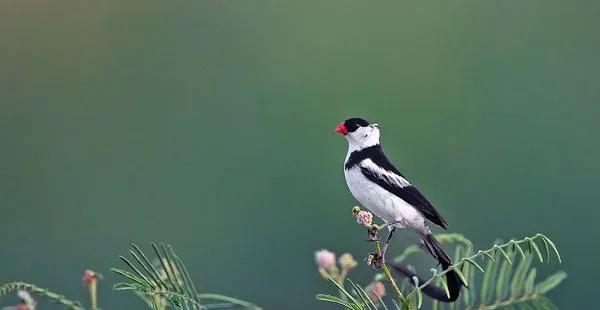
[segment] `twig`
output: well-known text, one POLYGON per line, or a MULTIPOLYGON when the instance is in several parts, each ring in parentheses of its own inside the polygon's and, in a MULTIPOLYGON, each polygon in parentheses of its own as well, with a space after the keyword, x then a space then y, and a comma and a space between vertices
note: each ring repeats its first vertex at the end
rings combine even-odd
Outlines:
POLYGON ((86 309, 82 307, 80 302, 75 301, 67 299, 65 296, 52 292, 47 289, 39 287, 33 284, 22 282, 11 282, 0 286, 0 296, 2 296, 9 292, 17 290, 24 290, 35 293, 39 294, 55 301, 65 306, 69 309, 80 310, 86 309))
MULTIPOLYGON (((404 307, 405 309, 409 310, 410 308, 410 303, 403 295, 395 281, 386 265, 387 264, 382 264, 382 268, 385 275, 388 279, 392 285, 400 301, 404 307)), ((375 245, 376 253, 378 257, 382 257, 382 253, 380 244, 381 243, 377 240, 374 241, 375 245)), ((371 229, 375 230, 375 235, 379 230, 379 229, 375 224, 371 229)))

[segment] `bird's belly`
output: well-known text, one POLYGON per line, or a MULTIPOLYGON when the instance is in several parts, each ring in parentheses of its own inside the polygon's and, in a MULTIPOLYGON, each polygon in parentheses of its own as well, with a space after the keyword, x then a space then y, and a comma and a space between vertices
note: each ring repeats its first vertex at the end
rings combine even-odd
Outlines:
POLYGON ((369 180, 357 169, 345 170, 345 176, 347 184, 352 194, 359 203, 385 222, 400 221, 396 226, 403 228, 407 227, 414 228, 422 228, 424 225, 424 216, 408 203, 369 180))

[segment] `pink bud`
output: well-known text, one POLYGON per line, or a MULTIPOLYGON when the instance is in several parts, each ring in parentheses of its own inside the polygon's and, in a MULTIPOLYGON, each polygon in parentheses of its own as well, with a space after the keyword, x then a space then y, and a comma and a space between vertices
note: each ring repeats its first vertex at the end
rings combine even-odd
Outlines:
POLYGON ((93 282, 91 281, 96 281, 100 279, 102 279, 102 275, 92 270, 88 269, 86 271, 85 269, 84 275, 82 280, 84 285, 88 286, 93 282))
POLYGON ((386 292, 384 284, 381 282, 377 282, 372 285, 373 286, 368 287, 367 291, 370 293, 370 298, 374 303, 378 300, 377 296, 381 297, 385 296, 386 292))
POLYGON ((371 213, 367 211, 360 211, 356 217, 357 223, 367 226, 370 226, 372 223, 372 219, 373 217, 371 213))
POLYGON ((315 259, 318 266, 326 270, 329 270, 335 267, 336 260, 335 258, 335 254, 325 249, 321 249, 323 250, 316 251, 315 254, 315 259))

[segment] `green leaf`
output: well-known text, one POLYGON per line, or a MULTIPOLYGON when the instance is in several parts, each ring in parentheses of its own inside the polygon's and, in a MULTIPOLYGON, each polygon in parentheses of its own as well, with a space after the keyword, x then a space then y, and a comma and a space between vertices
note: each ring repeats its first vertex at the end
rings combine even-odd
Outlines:
MULTIPOLYGON (((492 259, 488 261, 482 282, 481 297, 481 303, 484 305, 492 301, 493 297, 491 292, 493 292, 495 288, 495 280, 494 276, 496 276, 497 272, 500 262, 495 259, 492 259)), ((494 257, 498 258, 499 254, 497 252, 494 257)), ((498 241, 495 242, 498 243, 498 241)))
POLYGON ((197 292, 194 284, 185 266, 181 260, 178 256, 174 251, 170 245, 167 245, 169 251, 176 265, 176 269, 178 270, 181 275, 186 290, 188 295, 193 297, 193 299, 200 303, 200 299, 197 292))
POLYGON ((560 271, 550 276, 543 281, 537 284, 534 289, 535 293, 541 295, 546 293, 560 284, 567 276, 566 272, 560 271))
POLYGON ((423 295, 421 289, 420 289, 417 284, 415 287, 417 294, 417 300, 416 305, 417 303, 417 309, 420 309, 422 307, 423 301, 423 295))
POLYGON ((529 269, 531 265, 533 256, 529 254, 525 259, 521 259, 515 271, 512 279, 510 285, 510 290, 511 296, 521 296, 524 290, 525 278, 529 269))
POLYGON ((478 251, 478 255, 482 256, 482 259, 484 255, 485 256, 490 260, 493 262, 495 262, 495 259, 492 254, 491 254, 487 251, 480 251, 482 250, 478 251))
MULTIPOLYGON (((462 255, 463 257, 463 252, 466 252, 466 250, 462 245, 458 245, 455 249, 454 258, 454 262, 460 262, 462 255)), ((464 276, 460 270, 460 266, 454 266, 453 270, 459 277, 463 282, 467 283, 466 277, 464 276)), ((450 310, 455 310, 459 306, 460 300, 460 299, 456 302, 450 303, 449 306, 450 310)))
MULTIPOLYGON (((185 290, 179 280, 175 272, 176 270, 171 258, 167 252, 164 244, 160 243, 159 244, 160 249, 163 256, 162 257, 161 262, 163 265, 164 270, 176 291, 181 294, 185 294, 185 290)), ((155 248, 156 250, 156 246, 152 246, 155 248)))
POLYGON ((440 280, 440 283, 445 292, 447 297, 450 298, 450 294, 448 286, 445 280, 438 275, 435 275, 436 278, 437 276, 440 280))
POLYGON ((506 253, 505 259, 502 263, 498 275, 496 287, 496 300, 503 300, 504 296, 507 291, 506 289, 508 285, 510 278, 512 262, 516 253, 512 251, 510 257, 506 253))
POLYGON ((347 309, 354 310, 355 308, 349 303, 337 297, 329 295, 322 294, 318 294, 317 296, 316 294, 316 299, 323 301, 325 301, 335 303, 340 305, 346 308, 347 309))
POLYGON ((147 283, 145 282, 141 279, 131 273, 124 270, 113 268, 111 268, 111 272, 112 271, 129 279, 145 287, 147 283))
POLYGON ((378 294, 374 292, 374 294, 377 298, 379 302, 379 304, 381 304, 384 310, 389 310, 388 308, 382 299, 378 294))
POLYGON ((529 243, 532 249, 533 248, 537 255, 541 263, 542 261, 543 263, 543 258, 541 253, 537 245, 533 239, 531 239, 530 238, 529 243))
POLYGON ((540 234, 541 238, 547 242, 554 251, 556 255, 559 262, 560 263, 562 263, 562 260, 558 250, 556 246, 553 241, 548 238, 545 236, 540 234))
POLYGON ((469 298, 465 301, 465 305, 472 306, 474 306, 478 297, 477 296, 477 292, 476 290, 474 278, 475 278, 475 274, 472 270, 470 282, 472 286, 464 289, 463 288, 463 293, 468 291, 467 298, 469 298))
POLYGON ((137 245, 133 244, 132 245, 132 246, 139 256, 143 258, 147 266, 148 265, 152 271, 153 272, 151 272, 147 270, 149 274, 151 274, 155 282, 157 283, 164 288, 167 289, 166 285, 162 280, 160 276, 160 273, 156 270, 154 266, 145 255, 137 245))
POLYGON ((437 299, 433 299, 432 304, 432 310, 441 310, 439 301, 437 299))
POLYGON ((512 265, 512 261, 508 254, 501 248, 503 247, 497 247, 497 249, 502 255, 508 264, 508 265, 512 265))
POLYGON ((531 268, 531 269, 529 272, 525 281, 525 295, 530 295, 534 292, 534 288, 536 275, 536 268, 531 268))
POLYGON ((209 293, 204 293, 202 294, 198 294, 198 298, 200 299, 204 299, 215 300, 223 301, 251 309, 261 309, 260 307, 252 303, 235 298, 232 297, 219 294, 209 293))
POLYGON ((130 253, 141 267, 145 270, 147 275, 152 279, 151 284, 152 287, 159 287, 160 285, 158 281, 154 279, 154 275, 155 276, 142 261, 137 255, 136 253, 131 250, 130 249, 130 253))
POLYGON ((517 250, 521 256, 522 259, 525 259, 526 258, 525 254, 523 250, 519 244, 513 240, 513 247, 517 249, 517 250))
POLYGON ((121 282, 113 285, 113 290, 140 290, 141 286, 137 286, 130 283, 121 282))
POLYGON ((372 301, 362 287, 359 286, 349 279, 346 280, 352 285, 352 286, 367 307, 368 309, 372 309, 377 310, 377 307, 372 301))
POLYGON ((543 243, 545 252, 546 254, 546 261, 549 262, 550 260, 550 254, 549 247, 548 243, 545 238, 542 237, 541 239, 543 243))
MULTIPOLYGON (((468 271, 468 275, 466 275, 469 281, 468 283, 469 283, 474 287, 470 287, 463 290, 463 293, 465 297, 465 301, 464 302, 466 306, 473 306, 475 305, 476 297, 477 294, 474 286, 475 286, 475 277, 476 273, 474 269, 473 269, 471 265, 466 265, 467 271, 468 271)), ((470 247, 467 252, 467 255, 472 255, 473 253, 472 247, 470 247)), ((476 257, 478 256, 474 256, 472 257, 476 257)))
POLYGON ((454 256, 454 261, 456 262, 460 261, 461 257, 461 252, 463 251, 463 247, 459 245, 460 246, 456 246, 454 256))
POLYGON ((165 307, 159 303, 164 302, 172 308, 177 309, 210 309, 229 307, 233 305, 241 305, 247 308, 260 309, 258 306, 239 300, 225 296, 213 294, 209 295, 214 298, 220 298, 225 302, 200 305, 200 296, 197 292, 193 282, 185 266, 171 246, 160 243, 150 242, 159 264, 152 264, 146 255, 133 243, 130 253, 139 267, 135 266, 131 261, 121 256, 119 257, 133 272, 112 268, 112 271, 131 281, 130 283, 121 283, 115 286, 114 290, 133 290, 152 307, 159 310, 165 307))
POLYGON ((465 284, 467 286, 469 286, 469 282, 468 284, 466 277, 465 276, 460 269, 456 268, 453 269, 453 270, 458 276, 465 284))
POLYGON ((475 267, 481 272, 483 273, 485 272, 483 268, 472 259, 470 258, 465 258, 464 260, 475 267))
POLYGON ((153 287, 154 286, 153 282, 152 282, 139 271, 128 259, 122 256, 119 256, 119 258, 127 264, 137 275, 137 279, 143 279, 148 285, 153 287))
MULTIPOLYGON (((475 272, 471 264, 464 264, 463 268, 463 272, 464 276, 469 280, 465 283, 469 283, 473 286, 474 276, 475 272)), ((466 306, 470 305, 470 301, 472 297, 472 290, 468 289, 464 289, 462 293, 462 299, 466 306)), ((466 254, 467 255, 471 255, 470 250, 468 250, 466 254)))
MULTIPOLYGON (((441 304, 438 300, 434 299, 432 302, 432 310, 443 310, 444 308, 444 304, 441 304)), ((438 279, 437 276, 432 283, 433 283, 438 287, 440 287, 441 286, 440 281, 441 281, 439 277, 438 279)))
POLYGON ((359 304, 357 300, 341 286, 333 279, 331 278, 329 278, 330 282, 331 282, 347 297, 352 301, 352 303, 357 305, 359 304))

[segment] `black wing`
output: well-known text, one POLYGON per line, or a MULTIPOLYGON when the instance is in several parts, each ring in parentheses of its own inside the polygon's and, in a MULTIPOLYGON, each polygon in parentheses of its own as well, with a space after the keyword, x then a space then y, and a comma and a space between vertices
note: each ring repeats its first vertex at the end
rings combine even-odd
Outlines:
POLYGON ((370 153, 368 158, 376 165, 369 164, 369 161, 362 161, 358 166, 365 177, 387 190, 411 205, 419 211, 430 221, 445 229, 447 228, 447 222, 438 212, 428 200, 423 196, 419 190, 408 182, 400 172, 396 169, 380 149, 370 153))

